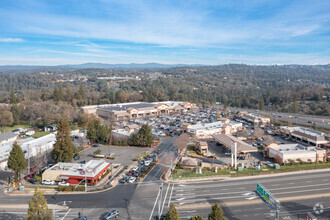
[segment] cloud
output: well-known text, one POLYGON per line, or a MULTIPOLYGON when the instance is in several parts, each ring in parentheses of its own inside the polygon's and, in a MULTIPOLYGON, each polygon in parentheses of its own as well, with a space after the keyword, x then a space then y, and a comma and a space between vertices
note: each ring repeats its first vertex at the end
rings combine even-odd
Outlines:
POLYGON ((0 38, 0 42, 7 43, 17 43, 25 41, 24 40, 20 38, 0 38))

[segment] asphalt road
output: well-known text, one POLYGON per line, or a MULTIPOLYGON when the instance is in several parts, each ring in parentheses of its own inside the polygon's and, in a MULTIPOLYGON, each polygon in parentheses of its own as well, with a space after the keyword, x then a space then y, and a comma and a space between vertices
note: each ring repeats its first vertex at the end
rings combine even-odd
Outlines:
MULTIPOLYGON (((164 166, 159 164, 148 175, 146 179, 142 183, 119 185, 109 190, 102 192, 97 192, 88 194, 46 195, 47 200, 49 204, 55 204, 64 201, 73 201, 69 205, 69 213, 65 219, 74 219, 80 212, 89 217, 88 219, 101 219, 106 212, 113 209, 118 209, 120 212, 120 219, 128 219, 147 220, 155 219, 159 207, 161 213, 167 213, 170 204, 173 203, 179 207, 179 214, 182 219, 187 219, 192 216, 201 215, 206 218, 210 210, 209 206, 216 202, 220 203, 224 210, 225 215, 230 219, 274 219, 274 214, 260 198, 255 193, 256 183, 261 183, 281 201, 281 208, 280 219, 297 219, 299 213, 301 219, 306 219, 306 211, 312 211, 315 203, 321 203, 324 207, 323 216, 330 214, 330 197, 326 197, 312 198, 312 195, 319 194, 330 193, 330 171, 314 172, 316 173, 292 174, 282 176, 241 180, 234 180, 219 182, 208 182, 192 184, 174 184, 164 183, 161 193, 159 189, 161 183, 160 178, 165 169, 164 166), (305 196, 303 201, 296 196, 305 196), (161 198, 160 207, 157 202, 161 198)), ((13 209, 0 210, 0 219, 24 219, 26 210, 19 210, 14 206, 17 204, 27 204, 31 196, 11 196, 0 194, 0 206, 4 204, 8 205, 12 205, 13 209)), ((175 138, 168 138, 155 150, 160 149, 162 152, 159 159, 165 158, 168 154, 175 155, 176 149, 173 145, 175 138)), ((62 212, 56 212, 58 216, 64 216, 64 211, 62 212)))
MULTIPOLYGON (((219 182, 193 184, 185 185, 175 185, 172 193, 170 202, 182 207, 184 210, 179 211, 181 219, 187 219, 192 216, 199 214, 206 217, 210 211, 209 207, 200 211, 200 207, 217 202, 224 205, 225 215, 230 219, 266 219, 266 213, 271 213, 265 203, 260 200, 259 196, 255 194, 256 187, 256 183, 261 183, 275 196, 280 200, 288 199, 291 201, 286 201, 281 204, 281 209, 284 210, 283 215, 284 219, 294 218, 290 215, 303 207, 301 206, 306 206, 305 209, 312 209, 317 202, 324 202, 326 207, 330 207, 330 198, 310 199, 312 195, 330 193, 330 187, 329 183, 330 177, 330 171, 317 173, 310 173, 278 177, 260 178, 256 179, 219 182), (306 200, 300 200, 297 196, 305 195, 306 200), (256 203, 261 203, 254 205, 246 205, 256 203)), ((267 215, 274 218, 272 214, 267 215)))
POLYGON ((163 138, 162 142, 154 151, 155 153, 158 149, 162 152, 158 155, 159 162, 148 174, 143 181, 143 183, 157 181, 159 182, 164 172, 168 169, 170 169, 166 166, 171 166, 171 157, 172 159, 172 164, 174 160, 174 159, 178 157, 178 150, 175 146, 175 142, 176 138, 174 137, 163 138))

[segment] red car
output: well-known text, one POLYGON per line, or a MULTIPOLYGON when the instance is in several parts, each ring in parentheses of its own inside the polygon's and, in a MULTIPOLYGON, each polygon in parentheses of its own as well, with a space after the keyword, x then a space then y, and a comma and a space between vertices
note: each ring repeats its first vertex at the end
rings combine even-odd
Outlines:
POLYGON ((157 154, 160 154, 161 152, 159 148, 157 151, 157 154))
POLYGON ((25 178, 25 180, 29 180, 33 178, 34 178, 35 174, 36 173, 34 173, 27 175, 25 178))

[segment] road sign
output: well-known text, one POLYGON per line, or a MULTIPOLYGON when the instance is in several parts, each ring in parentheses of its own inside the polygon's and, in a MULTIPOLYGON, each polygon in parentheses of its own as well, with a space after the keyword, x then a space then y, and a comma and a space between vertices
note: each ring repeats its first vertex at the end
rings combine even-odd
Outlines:
POLYGON ((264 198, 265 198, 268 203, 269 201, 269 193, 266 191, 264 191, 264 198))
POLYGON ((264 195, 264 191, 261 185, 257 184, 257 192, 261 195, 259 196, 263 196, 264 195))

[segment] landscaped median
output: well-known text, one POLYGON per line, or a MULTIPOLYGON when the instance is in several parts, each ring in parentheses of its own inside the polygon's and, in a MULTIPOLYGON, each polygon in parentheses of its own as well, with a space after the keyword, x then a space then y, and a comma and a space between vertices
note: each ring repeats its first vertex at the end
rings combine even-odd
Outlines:
POLYGON ((279 170, 271 166, 264 166, 260 169, 252 168, 245 168, 241 171, 237 171, 233 169, 229 169, 217 170, 217 172, 211 169, 207 168, 202 169, 202 173, 198 174, 196 173, 196 169, 182 169, 177 167, 172 174, 172 179, 175 180, 194 179, 210 177, 234 177, 249 176, 269 174, 280 173, 308 170, 330 168, 330 162, 325 163, 311 164, 297 164, 281 166, 279 170))

